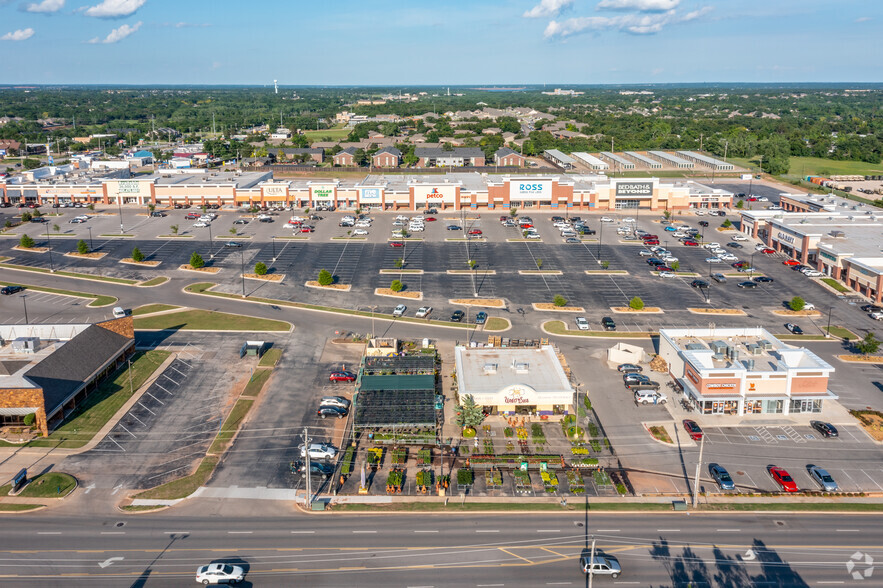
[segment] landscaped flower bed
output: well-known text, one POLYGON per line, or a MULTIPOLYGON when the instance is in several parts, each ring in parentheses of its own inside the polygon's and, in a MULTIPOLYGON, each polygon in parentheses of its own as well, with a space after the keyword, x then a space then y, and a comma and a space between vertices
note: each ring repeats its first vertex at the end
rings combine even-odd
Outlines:
POLYGON ((515 489, 516 493, 528 493, 532 491, 532 486, 529 474, 527 471, 515 470, 514 474, 515 484, 515 489))
POLYGON ((432 482, 433 475, 431 470, 422 470, 417 472, 415 480, 418 492, 425 494, 432 485, 433 481, 432 482))
POLYGON ((598 470, 593 473, 593 480, 596 486, 611 486, 613 485, 609 475, 602 470, 598 470))
POLYGON ((346 476, 350 474, 352 470, 352 466, 353 458, 355 452, 355 448, 352 444, 347 448, 342 460, 341 465, 341 475, 346 476))
POLYGON ((440 475, 436 481, 436 488, 437 490, 449 488, 450 484, 450 475, 440 475))
POLYGON ((531 423, 531 434, 533 442, 538 445, 542 445, 546 443, 546 438, 542 426, 538 423, 531 423))
POLYGON ((567 476, 569 491, 574 494, 580 494, 585 492, 585 485, 581 474, 575 470, 567 470, 567 476))
POLYGON ((484 453, 488 455, 493 455, 495 454, 493 441, 489 439, 483 439, 483 445, 484 453))
POLYGON ((370 465, 379 467, 382 460, 383 448, 371 448, 366 451, 367 463, 370 465))
POLYGON ((419 450, 416 461, 417 465, 431 465, 431 448, 424 448, 419 450))
POLYGON ((575 456, 589 456, 589 448, 582 446, 574 446, 571 450, 571 454, 575 456))

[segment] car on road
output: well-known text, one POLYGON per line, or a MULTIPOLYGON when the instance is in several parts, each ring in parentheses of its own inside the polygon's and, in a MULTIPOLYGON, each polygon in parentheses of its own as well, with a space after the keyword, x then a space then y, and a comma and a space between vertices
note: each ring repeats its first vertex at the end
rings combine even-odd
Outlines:
POLYGON ((829 423, 821 421, 812 420, 809 425, 818 432, 824 437, 829 438, 835 438, 839 437, 839 433, 835 426, 829 423))
POLYGON ((669 226, 664 227, 664 231, 671 232, 675 232, 678 230, 674 227, 669 225, 669 226))
POLYGON ((452 313, 450 320, 453 322, 461 322, 466 314, 461 310, 457 310, 452 313))
POLYGON ((461 227, 457 225, 447 225, 446 230, 451 231, 456 231, 461 230, 461 227))
POLYGON ((804 334, 803 333, 802 328, 792 323, 786 323, 785 326, 786 329, 793 334, 800 335, 804 334))
POLYGON ((710 285, 707 281, 699 279, 694 279, 696 280, 691 281, 690 285, 694 288, 704 289, 709 288, 709 284, 710 285))
POLYGON ((883 311, 883 307, 872 304, 867 304, 860 307, 861 311, 868 313, 875 312, 879 312, 883 311))
POLYGON ((787 259, 783 261, 783 265, 790 266, 795 266, 800 265, 799 261, 795 259, 787 259))
MULTIPOLYGON (((321 476, 328 480, 333 474, 336 467, 332 464, 321 461, 315 461, 311 460, 310 465, 310 474, 313 476, 321 476)), ((290 469, 291 473, 305 474, 306 468, 305 462, 298 460, 290 463, 290 469)))
POLYGON ((808 465, 807 470, 811 479, 812 479, 826 492, 835 492, 839 490, 838 485, 831 475, 824 469, 819 466, 813 465, 808 465))
POLYGON ((332 372, 329 376, 329 382, 350 382, 355 381, 357 375, 352 372, 346 371, 338 371, 332 372))
POLYGON ((731 237, 734 241, 748 241, 748 237, 741 234, 736 234, 731 237))
POLYGON ((869 313, 870 318, 874 319, 875 320, 883 320, 883 311, 877 311, 869 313))
POLYGON ((607 331, 616 331, 616 326, 615 322, 612 318, 608 317, 603 317, 601 321, 602 327, 607 331))
POLYGON ((694 421, 690 419, 684 419, 682 425, 683 423, 684 428, 692 440, 697 441, 701 440, 703 436, 703 432, 699 425, 694 421))
POLYGON ((626 363, 624 364, 620 364, 617 368, 619 372, 624 373, 639 373, 643 371, 643 368, 636 364, 626 363))
POLYGON ((243 567, 220 563, 214 563, 197 568, 196 581, 205 585, 225 583, 236 583, 243 580, 245 573, 243 567))
POLYGON ((617 559, 611 556, 595 553, 593 557, 590 552, 591 555, 580 557, 580 566, 584 574, 599 575, 609 576, 613 578, 617 578, 622 570, 621 566, 617 559))
POLYGON ((226 248, 241 248, 242 244, 238 242, 233 241, 229 241, 224 244, 225 249, 226 248))
POLYGON ((588 320, 584 317, 576 317, 575 320, 577 326, 579 330, 589 330, 589 324, 588 320))
POLYGON ((427 306, 423 306, 418 309, 414 315, 418 318, 424 318, 429 316, 432 311, 432 307, 427 306))
POLYGON ((733 480, 727 470, 718 464, 716 463, 709 463, 709 474, 721 490, 732 490, 736 488, 733 480))
POLYGON ((702 220, 704 221, 699 221, 698 224, 703 227, 708 227, 710 222, 702 220))
POLYGON ((24 290, 23 286, 13 285, 9 285, 11 286, 6 286, 0 289, 0 294, 5 295, 11 295, 24 290))
POLYGON ((665 404, 667 401, 667 396, 663 393, 649 389, 635 391, 635 402, 638 404, 665 404))
POLYGON ((739 283, 738 282, 737 287, 745 289, 756 289, 757 287, 757 283, 752 281, 744 281, 739 283))
POLYGON ((324 419, 330 416, 340 419, 348 415, 348 410, 337 406, 324 405, 319 407, 317 411, 317 416, 324 419))
POLYGON ((342 408, 348 409, 351 404, 349 400, 344 397, 340 396, 326 396, 321 398, 320 402, 320 406, 334 406, 342 408))
POLYGON ((712 279, 719 283, 725 283, 727 280, 723 273, 714 273, 710 275, 712 279))
POLYGON ((475 319, 475 323, 478 324, 485 324, 487 319, 487 313, 483 311, 481 311, 476 315, 475 319))
MULTIPOLYGON (((309 443, 309 450, 310 460, 315 459, 329 461, 337 455, 338 449, 329 443, 326 443, 309 443)), ((299 446, 299 454, 301 458, 306 458, 306 449, 303 444, 299 446)))
POLYGON ((776 484, 785 492, 797 492, 798 488, 795 482, 788 472, 783 468, 773 465, 767 465, 767 472, 776 484))
POLYGON ((388 243, 390 247, 404 247, 404 243, 400 241, 392 241, 388 243))
POLYGON ((814 269, 810 269, 809 271, 805 271, 804 274, 808 277, 820 277, 824 276, 824 273, 814 269))

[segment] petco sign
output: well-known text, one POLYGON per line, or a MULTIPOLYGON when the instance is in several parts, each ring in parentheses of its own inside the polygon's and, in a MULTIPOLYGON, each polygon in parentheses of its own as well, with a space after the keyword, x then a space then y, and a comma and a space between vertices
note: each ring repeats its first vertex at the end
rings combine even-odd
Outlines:
POLYGON ((552 196, 552 180, 538 180, 534 179, 526 180, 510 179, 510 201, 550 201, 552 196))
POLYGON ((623 196, 630 197, 651 196, 653 189, 653 182, 621 182, 616 184, 615 196, 623 196))
POLYGON ((414 200, 416 204, 435 204, 439 203, 452 204, 455 202, 456 192, 456 186, 448 185, 430 187, 426 186, 414 186, 414 200))
POLYGON ((360 202, 381 202, 381 188, 363 188, 360 192, 360 202))

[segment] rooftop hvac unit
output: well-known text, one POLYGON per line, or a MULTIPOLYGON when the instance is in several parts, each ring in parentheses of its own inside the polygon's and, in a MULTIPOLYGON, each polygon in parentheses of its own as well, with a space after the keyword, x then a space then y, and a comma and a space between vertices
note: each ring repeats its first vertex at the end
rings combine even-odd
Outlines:
POLYGON ((12 340, 12 348, 15 353, 22 353, 26 354, 35 353, 39 347, 40 343, 40 339, 37 337, 20 337, 12 340))
POLYGON ((486 363, 483 367, 483 372, 486 374, 493 374, 497 373, 497 364, 495 363, 486 363))
POLYGON ((715 355, 727 355, 727 351, 728 347, 727 343, 721 340, 718 340, 711 343, 711 347, 715 355))
POLYGON ((740 353, 738 349, 734 348, 731 348, 731 350, 730 359, 735 362, 739 360, 740 353))
POLYGON ((518 374, 525 374, 529 372, 529 363, 523 362, 519 362, 513 361, 513 367, 518 374))
POLYGON ((767 351, 772 349, 772 344, 770 341, 763 339, 765 340, 760 340, 759 339, 758 344, 763 350, 767 350, 767 351))
POLYGON ((745 359, 744 362, 745 368, 749 371, 753 371, 755 367, 755 360, 753 359, 745 359))
POLYGON ((751 355, 757 355, 761 354, 762 350, 760 346, 756 343, 749 343, 746 347, 748 351, 751 355))

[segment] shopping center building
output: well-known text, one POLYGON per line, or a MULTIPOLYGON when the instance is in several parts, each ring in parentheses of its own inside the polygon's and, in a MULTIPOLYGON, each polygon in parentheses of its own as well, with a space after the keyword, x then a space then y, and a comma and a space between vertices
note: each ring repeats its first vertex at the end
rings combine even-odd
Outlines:
POLYGON ((698 208, 729 208, 732 202, 732 193, 688 180, 663 181, 658 178, 611 178, 605 175, 525 175, 469 173, 395 175, 369 174, 362 179, 304 178, 291 179, 274 178, 272 172, 227 172, 207 170, 164 170, 150 175, 134 176, 123 170, 101 176, 89 171, 57 169, 44 177, 15 177, 0 181, 0 197, 12 204, 32 202, 41 205, 68 202, 170 206, 178 204, 200 205, 204 204, 313 207, 332 206, 339 208, 372 208, 415 211, 430 207, 450 210, 473 209, 533 209, 587 211, 608 211, 620 209, 637 209, 659 211, 698 208))
POLYGON ((660 328, 659 355, 668 362, 669 375, 682 386, 687 400, 701 413, 707 415, 741 415, 819 413, 824 409, 824 402, 838 399, 828 388, 828 382, 835 369, 808 349, 788 346, 762 327, 749 328, 660 328))

